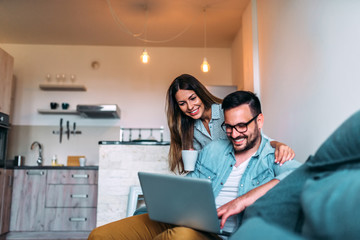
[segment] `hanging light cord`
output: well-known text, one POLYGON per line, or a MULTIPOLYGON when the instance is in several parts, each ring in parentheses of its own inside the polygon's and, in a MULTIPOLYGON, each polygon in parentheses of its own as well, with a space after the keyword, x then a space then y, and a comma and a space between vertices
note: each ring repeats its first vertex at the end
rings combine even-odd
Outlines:
POLYGON ((204 14, 204 55, 206 56, 207 38, 206 36, 207 34, 207 28, 206 13, 206 6, 203 10, 204 14))
POLYGON ((145 32, 145 35, 147 31, 148 15, 148 11, 147 6, 145 6, 146 14, 146 19, 142 32, 138 33, 133 33, 118 17, 115 12, 113 8, 110 0, 106 0, 111 14, 113 19, 117 25, 120 29, 121 30, 126 33, 137 39, 147 43, 166 43, 174 40, 182 35, 189 30, 195 21, 195 15, 194 17, 189 25, 184 28, 184 29, 174 36, 167 39, 161 40, 150 40, 146 38, 148 37, 143 38, 141 37, 145 32))
POLYGON ((129 29, 127 27, 117 16, 116 13, 115 13, 110 0, 107 0, 107 3, 112 17, 118 27, 124 32, 136 38, 137 38, 143 34, 144 34, 147 22, 146 20, 142 31, 143 32, 138 33, 134 33, 129 29))

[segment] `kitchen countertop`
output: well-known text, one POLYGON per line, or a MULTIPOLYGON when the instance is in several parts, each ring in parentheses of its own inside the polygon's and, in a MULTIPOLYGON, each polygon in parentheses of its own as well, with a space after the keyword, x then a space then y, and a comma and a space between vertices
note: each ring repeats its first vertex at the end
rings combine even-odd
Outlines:
POLYGON ((78 166, 14 166, 13 169, 20 169, 37 170, 45 170, 43 169, 50 170, 98 170, 98 166, 86 166, 82 167, 78 166))
POLYGON ((101 145, 170 145, 170 142, 166 141, 161 141, 163 142, 157 141, 149 141, 143 140, 145 141, 99 141, 98 144, 101 145))

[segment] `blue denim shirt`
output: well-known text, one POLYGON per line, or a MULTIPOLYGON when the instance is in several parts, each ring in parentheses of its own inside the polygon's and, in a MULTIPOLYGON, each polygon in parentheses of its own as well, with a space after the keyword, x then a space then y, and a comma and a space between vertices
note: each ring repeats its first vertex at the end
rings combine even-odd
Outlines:
POLYGON ((200 150, 208 144, 213 141, 223 139, 227 139, 226 133, 222 130, 221 125, 224 121, 224 114, 222 109, 221 108, 221 104, 212 104, 211 109, 211 118, 209 122, 209 127, 211 135, 208 133, 205 127, 200 119, 197 119, 194 124, 194 133, 193 148, 197 150, 200 150))
MULTIPOLYGON (((281 180, 302 164, 294 160, 288 161, 281 166, 274 163, 275 159, 274 153, 275 149, 271 147, 269 140, 262 136, 261 144, 257 152, 252 156, 246 169, 240 181, 238 195, 240 196, 255 188, 268 182, 273 179, 281 180)), ((229 176, 236 161, 232 144, 229 140, 220 140, 218 141, 214 141, 205 146, 200 153, 197 161, 195 170, 187 175, 187 177, 204 178, 211 180, 215 198, 218 195, 224 184, 229 176)))

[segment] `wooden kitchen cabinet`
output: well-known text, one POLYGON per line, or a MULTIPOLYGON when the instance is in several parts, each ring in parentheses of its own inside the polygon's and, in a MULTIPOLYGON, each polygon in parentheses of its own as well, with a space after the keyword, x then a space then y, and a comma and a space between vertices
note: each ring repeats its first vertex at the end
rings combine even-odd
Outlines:
POLYGON ((12 103, 13 81, 13 67, 14 61, 13 57, 6 52, 0 48, 0 102, 0 112, 6 113, 6 114, 10 115, 12 103))
POLYGON ((9 169, 0 169, 0 235, 9 231, 10 219, 11 202, 12 192, 12 184, 13 170, 9 169))
POLYGON ((47 188, 47 193, 45 209, 46 213, 46 229, 49 231, 90 231, 96 227, 97 186, 97 175, 98 171, 94 170, 51 170, 48 175, 47 188))
POLYGON ((16 168, 14 180, 13 203, 11 219, 10 231, 90 231, 96 227, 97 188, 97 170, 73 169, 21 170, 16 168), (21 194, 23 198, 18 198, 21 194), (30 215, 32 220, 29 219, 30 215))
POLYGON ((45 208, 44 210, 46 195, 46 182, 47 170, 36 170, 18 169, 14 169, 14 183, 13 188, 11 214, 10 227, 10 231, 44 231, 45 221, 44 222, 45 214, 45 208))

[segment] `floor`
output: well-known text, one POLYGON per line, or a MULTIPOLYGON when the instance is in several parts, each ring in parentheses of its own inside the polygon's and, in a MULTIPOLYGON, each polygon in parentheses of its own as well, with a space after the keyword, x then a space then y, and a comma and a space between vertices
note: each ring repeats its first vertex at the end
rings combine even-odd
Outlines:
POLYGON ((9 232, 4 236, 0 236, 0 240, 87 240, 88 236, 90 232, 9 232))

